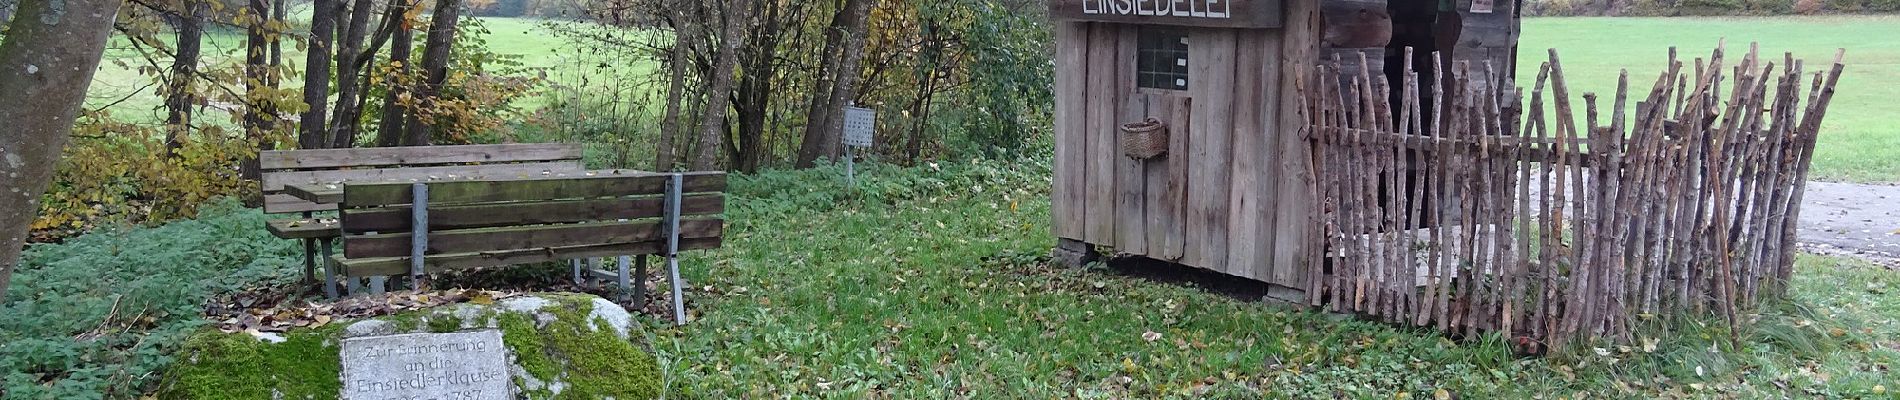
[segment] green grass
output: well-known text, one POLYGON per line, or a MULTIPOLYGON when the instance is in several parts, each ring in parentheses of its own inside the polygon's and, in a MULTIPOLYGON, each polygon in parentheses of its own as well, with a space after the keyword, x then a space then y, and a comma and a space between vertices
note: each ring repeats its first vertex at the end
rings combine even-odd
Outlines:
MULTIPOLYGON (((688 294, 696 320, 681 329, 643 316, 672 398, 824 397, 829 398, 1351 398, 1432 397, 1439 389, 1466 398, 1579 398, 1714 397, 1892 398, 1900 378, 1900 273, 1845 258, 1805 257, 1800 260, 1793 301, 1755 316, 1739 350, 1727 350, 1724 324, 1700 320, 1678 322, 1673 333, 1638 337, 1657 346, 1606 347, 1544 358, 1517 358, 1503 341, 1489 337, 1455 343, 1432 331, 1350 321, 1095 269, 1062 269, 1047 264, 1050 235, 1048 160, 955 162, 910 168, 862 164, 857 187, 845 187, 838 167, 735 176, 731 185, 726 247, 691 253, 681 262, 693 289, 688 294)), ((225 204, 209 208, 202 218, 151 228, 103 231, 31 249, 0 313, 0 391, 23 398, 133 397, 169 369, 188 335, 208 323, 198 316, 206 298, 240 289, 289 286, 299 273, 295 242, 273 239, 261 229, 263 214, 225 204)))
POLYGON ((673 380, 687 393, 708 398, 816 397, 870 398, 1257 398, 1426 398, 1441 389, 1470 398, 1526 398, 1533 395, 1626 398, 1660 396, 1871 396, 1877 384, 1893 391, 1900 354, 1900 299, 1872 292, 1900 286, 1900 274, 1859 262, 1819 257, 1802 258, 1795 305, 1764 314, 1739 352, 1710 353, 1712 343, 1726 343, 1719 323, 1683 322, 1678 333, 1644 338, 1657 342, 1653 353, 1637 346, 1544 358, 1518 358, 1497 338, 1456 343, 1432 332, 1349 321, 1097 270, 1050 267, 1043 256, 1050 247, 1046 165, 983 163, 903 170, 873 166, 855 191, 842 188, 835 168, 735 178, 727 247, 685 260, 699 319, 681 330, 663 326, 655 351, 686 366, 673 380))
POLYGON ((1720 39, 1727 38, 1730 65, 1747 51, 1750 42, 1760 42, 1762 54, 1779 66, 1786 51, 1805 61, 1806 72, 1824 71, 1837 49, 1845 47, 1847 68, 1823 128, 1815 156, 1813 177, 1820 180, 1876 183, 1900 183, 1900 124, 1890 118, 1900 94, 1900 48, 1900 16, 1846 16, 1800 17, 1769 17, 1651 18, 1526 18, 1520 43, 1519 85, 1531 86, 1540 62, 1547 60, 1546 48, 1558 48, 1573 91, 1613 92, 1619 68, 1629 69, 1632 88, 1644 87, 1666 68, 1667 48, 1677 46, 1686 64, 1693 65, 1693 57, 1707 58, 1720 39))

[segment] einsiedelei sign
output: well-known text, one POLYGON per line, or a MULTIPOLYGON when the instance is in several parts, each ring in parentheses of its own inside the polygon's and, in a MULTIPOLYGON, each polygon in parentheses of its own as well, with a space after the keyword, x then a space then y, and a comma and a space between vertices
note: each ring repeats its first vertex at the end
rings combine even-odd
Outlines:
POLYGON ((1275 28, 1283 26, 1282 8, 1285 0, 1049 0, 1050 13, 1055 19, 1063 20, 1231 28, 1275 28))

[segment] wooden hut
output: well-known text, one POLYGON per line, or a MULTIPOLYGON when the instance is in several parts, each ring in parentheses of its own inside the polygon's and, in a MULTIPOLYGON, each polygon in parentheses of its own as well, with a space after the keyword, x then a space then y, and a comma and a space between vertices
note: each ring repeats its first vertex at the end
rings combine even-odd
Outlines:
POLYGON ((1097 248, 1110 248, 1115 255, 1152 258, 1273 284, 1269 294, 1297 300, 1306 284, 1307 265, 1316 254, 1314 174, 1300 96, 1315 65, 1339 57, 1355 72, 1362 51, 1376 71, 1398 71, 1404 48, 1414 48, 1417 70, 1428 71, 1434 50, 1448 59, 1493 64, 1499 84, 1510 83, 1518 28, 1517 3, 1475 0, 1049 0, 1056 35, 1054 233, 1060 240, 1056 253, 1073 262, 1092 257, 1097 248), (1147 158, 1130 157, 1124 125, 1151 119, 1166 126, 1165 153, 1147 158))

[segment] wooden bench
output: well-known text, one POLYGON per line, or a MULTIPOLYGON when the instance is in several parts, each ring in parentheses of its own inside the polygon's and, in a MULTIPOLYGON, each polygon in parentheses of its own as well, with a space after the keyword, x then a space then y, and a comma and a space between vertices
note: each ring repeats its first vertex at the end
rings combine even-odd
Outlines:
POLYGON ((631 285, 646 278, 644 261, 630 273, 627 256, 659 255, 666 258, 675 289, 676 318, 685 320, 679 304, 677 254, 683 250, 717 248, 722 242, 725 178, 723 171, 550 179, 453 181, 385 184, 344 184, 341 206, 342 255, 330 258, 344 276, 384 276, 409 275, 418 287, 426 287, 427 274, 443 271, 601 257, 620 257, 618 272, 575 266, 576 280, 609 279, 618 282, 624 302, 630 289, 644 293, 631 285))
MULTIPOLYGON (((286 191, 290 185, 333 185, 349 182, 402 182, 420 180, 454 179, 458 177, 498 177, 577 173, 582 170, 580 144, 499 144, 495 145, 478 145, 264 151, 260 154, 261 188, 265 212, 270 214, 301 213, 301 218, 287 218, 268 221, 265 229, 278 238, 302 240, 305 245, 305 281, 314 283, 318 248, 328 259, 333 240, 340 236, 337 220, 314 218, 312 212, 337 210, 334 202, 318 202, 295 196, 286 191)), ((335 284, 324 284, 326 295, 336 297, 335 284)), ((324 282, 334 282, 333 277, 325 277, 324 282)))

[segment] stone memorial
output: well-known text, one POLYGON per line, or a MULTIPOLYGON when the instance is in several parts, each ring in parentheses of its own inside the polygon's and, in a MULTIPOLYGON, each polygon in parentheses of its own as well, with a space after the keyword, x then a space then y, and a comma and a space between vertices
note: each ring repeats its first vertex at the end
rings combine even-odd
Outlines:
POLYGON ((347 400, 466 400, 510 399, 514 396, 507 352, 500 331, 492 329, 457 333, 422 333, 348 338, 342 341, 341 352, 343 389, 340 397, 347 400))

